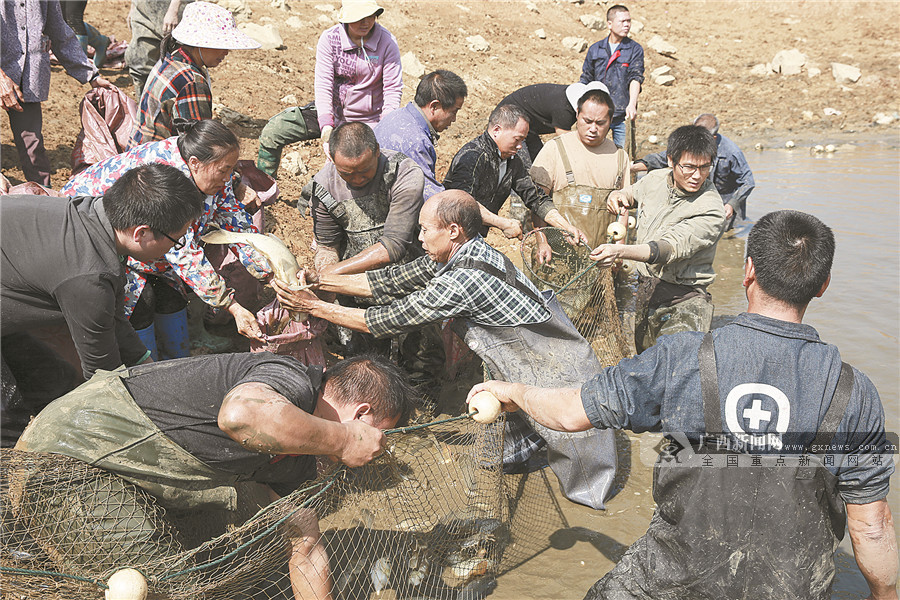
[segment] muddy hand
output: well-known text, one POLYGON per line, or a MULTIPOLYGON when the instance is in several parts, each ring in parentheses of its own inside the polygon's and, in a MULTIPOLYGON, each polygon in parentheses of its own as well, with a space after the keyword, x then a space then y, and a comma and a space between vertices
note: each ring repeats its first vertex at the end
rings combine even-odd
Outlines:
POLYGON ((619 257, 619 252, 620 246, 616 244, 601 244, 594 249, 590 254, 590 259, 596 261, 600 266, 607 267, 612 266, 619 257))
POLYGON ((250 339, 256 340, 261 342, 265 340, 259 325, 254 314, 245 308, 235 302, 228 309, 234 318, 237 329, 240 334, 250 339))
POLYGON ((350 467, 357 467, 366 464, 381 454, 383 450, 384 434, 382 430, 371 426, 358 419, 354 419, 343 424, 346 428, 346 440, 338 457, 341 462, 350 467))
POLYGON ((277 280, 273 280, 272 285, 276 293, 279 302, 282 306, 290 311, 295 312, 310 313, 320 300, 316 295, 309 291, 311 284, 307 284, 297 289, 292 289, 283 283, 277 280))
POLYGON ((0 102, 2 102, 2 107, 6 110, 14 110, 18 112, 22 112, 23 108, 20 103, 24 102, 24 98, 18 85, 14 82, 0 69, 0 102))

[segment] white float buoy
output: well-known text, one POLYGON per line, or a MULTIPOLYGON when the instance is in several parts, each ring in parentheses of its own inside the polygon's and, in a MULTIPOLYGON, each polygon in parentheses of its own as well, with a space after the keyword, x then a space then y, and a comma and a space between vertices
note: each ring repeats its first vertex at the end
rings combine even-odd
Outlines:
POLYGON ((619 222, 615 221, 609 225, 607 229, 607 233, 610 239, 614 241, 618 241, 624 238, 627 232, 625 226, 619 222))
POLYGON ((832 153, 836 151, 836 147, 832 144, 829 144, 825 146, 824 150, 828 153, 832 153))
POLYGON ((658 142, 658 137, 655 135, 652 135, 648 136, 648 142, 652 144, 657 144, 658 142))
POLYGON ((760 151, 764 149, 764 147, 762 143, 756 143, 754 147, 757 151, 760 151))
POLYGON ((789 140, 785 143, 785 147, 789 149, 793 149, 795 146, 795 144, 793 140, 789 140))
POLYGON ((824 146, 820 145, 815 145, 811 150, 815 153, 821 153, 825 151, 825 150, 824 146))
POLYGON ((108 589, 104 592, 106 600, 145 600, 148 592, 148 588, 146 580, 140 572, 132 568, 126 568, 118 571, 111 576, 107 582, 108 589))
POLYGON ((634 269, 634 265, 632 261, 628 260, 623 260, 619 267, 619 272, 624 275, 630 275, 634 269))
POLYGON ((478 411, 471 417, 477 422, 484 424, 493 423, 499 417, 501 410, 501 404, 494 394, 486 390, 476 393, 469 402, 469 407, 470 411, 478 411))
POLYGON ((634 229, 636 226, 636 220, 634 216, 630 215, 629 216, 627 222, 627 228, 630 229, 634 229))

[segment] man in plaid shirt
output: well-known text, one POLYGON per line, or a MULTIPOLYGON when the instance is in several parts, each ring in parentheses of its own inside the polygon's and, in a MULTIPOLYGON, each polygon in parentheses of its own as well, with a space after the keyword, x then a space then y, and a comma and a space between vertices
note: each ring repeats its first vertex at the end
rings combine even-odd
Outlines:
POLYGON ((514 267, 504 255, 489 245, 479 233, 481 220, 478 204, 468 193, 458 190, 449 190, 436 195, 423 206, 419 219, 421 230, 419 237, 427 254, 410 263, 390 266, 356 275, 324 275, 320 278, 305 274, 318 290, 370 298, 379 305, 364 309, 347 307, 323 301, 309 291, 293 291, 274 281, 280 302, 288 309, 302 311, 354 330, 368 332, 379 339, 418 329, 427 324, 454 317, 466 318, 480 325, 505 327, 542 323, 551 317, 538 291, 522 272, 514 267))
MULTIPOLYGON (((317 290, 370 298, 379 304, 365 309, 346 307, 323 301, 307 290, 293 291, 279 282, 273 281, 281 305, 380 338, 418 329, 426 325, 454 317, 453 329, 483 359, 492 376, 509 381, 576 381, 579 375, 598 372, 602 369, 591 348, 565 316, 555 299, 543 296, 509 259, 488 244, 479 233, 482 226, 480 206, 469 193, 459 190, 447 190, 431 197, 420 210, 420 240, 427 255, 407 264, 390 266, 358 275, 300 275, 302 285, 307 277, 317 290)), ((560 487, 569 499, 596 508, 603 508, 615 474, 616 456, 613 436, 607 431, 580 439, 570 438, 517 416, 507 421, 502 462, 508 470, 520 468, 546 442, 554 455, 566 458, 549 464, 560 480, 560 487)))

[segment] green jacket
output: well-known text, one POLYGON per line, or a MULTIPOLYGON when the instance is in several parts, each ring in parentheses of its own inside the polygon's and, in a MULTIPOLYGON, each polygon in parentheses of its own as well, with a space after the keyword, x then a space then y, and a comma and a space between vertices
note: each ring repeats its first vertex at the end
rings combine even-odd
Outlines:
POLYGON ((659 169, 651 172, 632 186, 632 193, 637 205, 637 219, 636 244, 644 244, 652 241, 667 242, 673 249, 667 261, 654 264, 636 263, 636 270, 643 275, 657 277, 669 283, 704 288, 715 280, 713 265, 717 243, 722 234, 725 221, 724 205, 712 182, 708 178, 697 193, 689 194, 675 187, 670 169, 659 169))

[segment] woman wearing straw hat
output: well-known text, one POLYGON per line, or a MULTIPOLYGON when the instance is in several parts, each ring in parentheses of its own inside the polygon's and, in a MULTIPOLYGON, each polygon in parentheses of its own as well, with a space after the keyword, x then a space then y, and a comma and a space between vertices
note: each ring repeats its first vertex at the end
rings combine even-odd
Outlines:
POLYGON ((208 69, 220 65, 230 50, 259 48, 260 44, 238 30, 232 14, 227 10, 215 4, 199 1, 186 6, 180 23, 163 40, 160 47, 160 58, 148 78, 140 99, 138 120, 131 142, 131 148, 143 143, 169 138, 176 134, 175 119, 194 121, 212 118, 212 98, 208 69))
POLYGON ((402 71, 398 44, 393 35, 375 20, 385 11, 373 0, 343 0, 338 24, 325 31, 320 38, 317 46, 315 74, 315 100, 322 140, 326 143, 333 127, 343 122, 358 121, 374 126, 383 115, 399 107, 402 89, 402 71))

